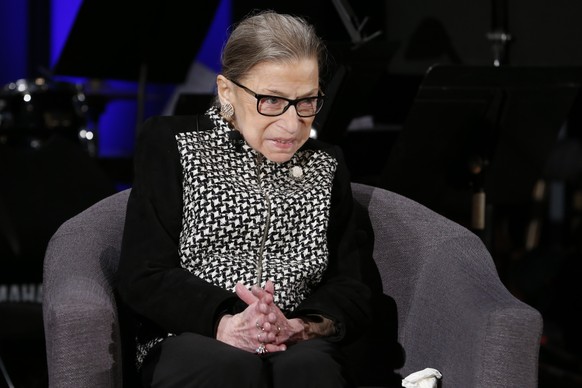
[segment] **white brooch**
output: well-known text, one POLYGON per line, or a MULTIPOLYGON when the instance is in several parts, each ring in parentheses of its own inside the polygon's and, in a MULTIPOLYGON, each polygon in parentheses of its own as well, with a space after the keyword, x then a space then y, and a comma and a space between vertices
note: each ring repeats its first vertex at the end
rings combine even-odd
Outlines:
POLYGON ((302 179, 303 177, 303 171, 301 167, 299 166, 294 166, 289 169, 289 176, 293 179, 297 181, 302 179))

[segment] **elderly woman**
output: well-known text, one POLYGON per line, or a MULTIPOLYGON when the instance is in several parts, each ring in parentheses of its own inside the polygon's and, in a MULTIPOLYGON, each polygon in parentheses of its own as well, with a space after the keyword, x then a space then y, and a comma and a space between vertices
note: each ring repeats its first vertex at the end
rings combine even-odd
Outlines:
POLYGON ((301 18, 268 11, 248 16, 233 30, 222 52, 222 73, 217 76, 217 104, 198 117, 159 117, 148 119, 141 132, 135 156, 135 178, 128 206, 118 281, 120 297, 137 319, 137 362, 143 386, 168 387, 353 387, 353 375, 340 349, 366 331, 371 321, 371 290, 362 279, 362 263, 354 237, 354 213, 348 173, 339 149, 309 138, 312 124, 324 101, 318 72, 326 50, 312 27, 301 18))

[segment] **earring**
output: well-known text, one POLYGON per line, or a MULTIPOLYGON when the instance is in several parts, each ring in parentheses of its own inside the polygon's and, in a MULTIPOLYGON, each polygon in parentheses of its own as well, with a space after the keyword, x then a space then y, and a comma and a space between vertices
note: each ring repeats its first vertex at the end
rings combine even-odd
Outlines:
POLYGON ((227 102, 228 103, 222 104, 221 103, 220 113, 226 120, 231 119, 234 115, 234 109, 233 105, 227 102))

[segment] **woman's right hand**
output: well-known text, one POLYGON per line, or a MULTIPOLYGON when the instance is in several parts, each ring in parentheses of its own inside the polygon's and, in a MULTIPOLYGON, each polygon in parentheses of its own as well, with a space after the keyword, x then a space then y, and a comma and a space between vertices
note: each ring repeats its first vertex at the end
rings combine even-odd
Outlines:
POLYGON ((233 315, 224 315, 220 321, 217 330, 216 338, 221 341, 241 349, 251 352, 256 352, 262 344, 268 352, 286 351, 286 345, 282 343, 277 343, 277 338, 276 323, 277 317, 273 312, 272 305, 274 306, 272 293, 266 292, 262 294, 260 298, 255 297, 252 292, 247 289, 242 284, 238 284, 236 290, 237 294, 248 304, 247 308, 240 313, 233 315))

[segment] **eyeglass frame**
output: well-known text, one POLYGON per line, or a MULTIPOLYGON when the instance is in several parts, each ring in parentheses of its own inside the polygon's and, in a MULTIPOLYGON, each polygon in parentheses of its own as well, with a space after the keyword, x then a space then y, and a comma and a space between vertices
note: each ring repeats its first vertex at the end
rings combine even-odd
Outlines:
POLYGON ((288 110, 291 105, 295 107, 296 114, 300 117, 307 118, 316 116, 320 112, 322 107, 323 107, 325 95, 319 91, 317 96, 297 98, 298 99, 290 99, 280 96, 261 94, 256 93, 247 87, 233 80, 229 80, 234 84, 239 87, 252 96, 256 98, 257 102, 256 107, 258 113, 264 116, 271 117, 275 117, 279 116, 283 114, 288 110), (260 100, 264 98, 273 98, 285 100, 288 104, 283 109, 281 113, 275 114, 268 114, 262 113, 259 109, 260 100), (297 108, 297 104, 301 101, 315 99, 321 100, 321 104, 317 107, 315 113, 311 115, 304 115, 300 114, 297 108))

